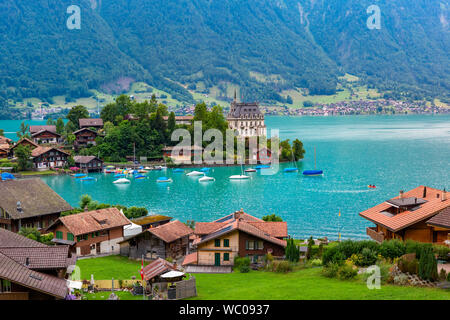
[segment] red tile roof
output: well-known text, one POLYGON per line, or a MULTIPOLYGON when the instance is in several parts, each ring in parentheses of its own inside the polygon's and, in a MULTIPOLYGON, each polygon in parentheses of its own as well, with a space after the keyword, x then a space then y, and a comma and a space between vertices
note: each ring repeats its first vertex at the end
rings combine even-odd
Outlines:
POLYGON ((450 207, 448 207, 442 211, 429 220, 428 219, 427 224, 432 225, 438 227, 445 228, 449 228, 450 230, 450 207))
MULTIPOLYGON (((450 197, 447 196, 446 200, 442 202, 442 196, 443 192, 442 190, 426 187, 426 197, 423 199, 424 187, 423 185, 404 193, 403 198, 420 198, 427 201, 414 210, 408 210, 392 216, 382 213, 393 206, 390 203, 384 202, 377 205, 360 213, 361 216, 375 223, 385 227, 391 231, 396 232, 423 220, 431 218, 445 208, 450 207, 450 197)), ((400 198, 396 197, 391 200, 400 198)))
POLYGON ((64 279, 31 270, 0 252, 0 278, 5 279, 31 289, 62 299, 64 299, 68 293, 67 281, 64 279))
POLYGON ((186 256, 185 257, 182 263, 182 267, 183 266, 191 264, 196 264, 198 260, 198 255, 197 251, 186 256))
POLYGON ((39 269, 53 269, 66 268, 73 262, 69 256, 69 246, 56 246, 34 247, 16 247, 0 248, 0 253, 4 254, 18 263, 34 270, 39 269), (26 264, 28 259, 28 265, 26 264))
POLYGON ((52 229, 58 222, 62 223, 72 234, 76 236, 93 232, 122 227, 132 223, 116 208, 108 208, 104 209, 91 211, 61 217, 51 226, 47 229, 52 229))
POLYGON ((249 221, 248 223, 269 234, 274 237, 281 238, 285 238, 288 236, 287 227, 287 223, 285 222, 251 222, 249 221))
POLYGON ((211 233, 220 229, 224 226, 224 223, 212 222, 197 222, 195 225, 195 231, 194 229, 195 234, 199 235, 203 235, 211 233))
POLYGON ((152 279, 169 271, 176 270, 176 269, 173 264, 163 259, 159 258, 144 267, 144 280, 148 281, 152 279))
POLYGON ((160 239, 167 243, 170 243, 174 241, 183 237, 191 235, 194 231, 183 223, 177 220, 173 221, 154 228, 147 229, 146 231, 151 233, 160 239))

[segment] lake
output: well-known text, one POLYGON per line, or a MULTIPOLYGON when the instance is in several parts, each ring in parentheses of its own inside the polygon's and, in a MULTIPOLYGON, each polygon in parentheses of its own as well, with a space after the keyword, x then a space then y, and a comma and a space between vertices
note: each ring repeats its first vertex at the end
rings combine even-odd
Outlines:
MULTIPOLYGON (((41 177, 44 181, 72 205, 77 206, 81 195, 88 194, 95 200, 106 203, 146 207, 150 213, 168 215, 180 220, 210 221, 242 208, 249 214, 259 217, 274 213, 287 221, 289 234, 298 238, 327 236, 335 240, 340 230, 343 238, 366 239, 365 228, 372 224, 360 217, 358 213, 398 194, 399 190, 409 190, 420 185, 450 189, 450 115, 418 115, 386 116, 301 117, 266 117, 268 132, 274 128, 279 129, 281 138, 298 139, 303 140, 306 150, 305 159, 299 163, 300 173, 283 173, 282 169, 293 164, 281 164, 281 171, 273 175, 252 174, 252 179, 248 181, 229 181, 228 176, 240 173, 240 167, 222 167, 212 169, 211 174, 217 181, 210 183, 199 183, 196 179, 172 172, 169 168, 166 173, 150 172, 146 180, 133 180, 130 185, 113 185, 113 175, 101 174, 92 174, 97 180, 93 182, 83 182, 68 176, 41 177), (314 168, 314 146, 317 151, 317 167, 325 172, 324 177, 303 177, 300 171, 314 168), (161 174, 173 178, 173 183, 167 184, 155 183, 161 174), (377 189, 367 189, 369 184, 377 185, 377 189), (340 209, 341 217, 337 217, 340 209)), ((9 121, 0 121, 0 127, 10 131, 18 131, 9 121)))

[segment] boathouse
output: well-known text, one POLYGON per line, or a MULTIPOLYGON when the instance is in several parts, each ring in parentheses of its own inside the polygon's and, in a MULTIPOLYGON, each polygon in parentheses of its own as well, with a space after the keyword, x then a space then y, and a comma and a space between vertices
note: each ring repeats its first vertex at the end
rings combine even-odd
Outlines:
POLYGON ((79 168, 84 172, 101 172, 103 167, 103 161, 100 159, 94 156, 75 156, 74 158, 75 166, 79 168))

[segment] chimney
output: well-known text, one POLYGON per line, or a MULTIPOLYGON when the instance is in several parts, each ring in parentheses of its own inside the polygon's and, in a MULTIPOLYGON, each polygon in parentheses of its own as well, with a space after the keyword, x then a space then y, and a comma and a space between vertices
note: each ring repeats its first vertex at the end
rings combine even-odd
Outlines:
POLYGON ((88 212, 89 211, 87 206, 84 207, 84 212, 88 212))
POLYGON ((21 202, 19 200, 17 203, 17 210, 19 213, 23 213, 23 210, 21 206, 21 202))
POLYGON ((399 195, 399 199, 403 199, 403 195, 404 191, 402 190, 400 190, 399 195))
POLYGON ((447 200, 446 196, 446 192, 445 188, 444 188, 442 196, 442 201, 446 201, 447 200))
POLYGON ((29 266, 29 257, 26 257, 26 260, 25 265, 28 266, 29 266))
POLYGON ((427 194, 427 188, 428 187, 424 186, 423 194, 423 198, 426 198, 427 194))

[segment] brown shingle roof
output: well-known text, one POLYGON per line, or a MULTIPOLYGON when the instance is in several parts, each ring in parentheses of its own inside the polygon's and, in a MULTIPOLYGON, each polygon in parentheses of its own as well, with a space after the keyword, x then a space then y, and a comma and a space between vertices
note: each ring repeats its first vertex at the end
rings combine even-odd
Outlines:
POLYGON ((146 230, 146 231, 151 233, 160 239, 167 243, 170 243, 176 240, 189 235, 193 233, 193 230, 185 225, 185 224, 177 220, 161 225, 157 227, 146 230))
POLYGON ((50 134, 60 137, 62 136, 54 131, 50 130, 42 130, 40 131, 34 133, 33 132, 31 136, 34 137, 35 137, 45 132, 47 132, 52 133, 50 134))
POLYGON ((150 215, 148 216, 142 217, 134 219, 132 219, 132 222, 139 225, 144 225, 153 223, 161 221, 170 220, 172 219, 172 217, 161 215, 150 215))
POLYGON ((55 213, 58 213, 73 209, 70 205, 54 191, 44 182, 40 178, 35 179, 13 180, 0 182, 0 207, 4 209, 13 219, 17 219, 38 216, 55 213), (20 201, 22 212, 17 211, 17 202, 20 201))
POLYGON ((0 228, 0 248, 7 247, 48 247, 44 244, 36 241, 20 235, 18 234, 2 228, 0 228))
POLYGON ((61 217, 51 226, 47 229, 51 229, 59 220, 70 232, 76 236, 93 232, 116 228, 131 224, 131 222, 116 208, 106 208, 106 209, 84 212, 67 216, 61 217))
POLYGON ((0 136, 0 144, 10 144, 14 142, 10 139, 3 136, 0 136))
POLYGON ((16 147, 24 142, 27 142, 35 147, 38 147, 39 145, 33 141, 27 138, 21 138, 13 147, 13 148, 17 148, 16 147))
MULTIPOLYGON (((393 206, 389 202, 384 202, 364 211, 359 215, 377 224, 379 224, 385 227, 391 231, 396 232, 423 220, 428 219, 435 215, 445 208, 450 206, 450 201, 449 197, 444 201, 441 199, 443 192, 442 190, 426 187, 426 197, 423 198, 424 186, 420 186, 403 194, 403 198, 422 198, 427 201, 413 210, 407 210, 401 213, 392 216, 382 213, 393 206)), ((397 199, 400 197, 396 197, 392 199, 397 199)))
POLYGON ((39 132, 43 131, 47 131, 51 132, 56 133, 56 126, 54 125, 32 125, 34 126, 30 126, 29 130, 32 135, 39 132))
POLYGON ((64 299, 68 293, 68 289, 66 280, 31 270, 17 262, 0 252, 0 278, 9 280, 14 283, 17 283, 25 287, 59 298, 64 299))
POLYGON ((50 269, 67 268, 71 262, 68 257, 69 255, 69 246, 46 246, 44 247, 20 247, 0 248, 0 253, 4 254, 18 263, 34 270, 39 269, 50 269), (28 266, 26 264, 28 258, 28 266))
POLYGON ((161 275, 167 272, 172 270, 176 270, 176 269, 173 264, 163 259, 159 258, 158 259, 152 262, 146 266, 144 268, 144 279, 147 281, 152 279, 157 276, 161 275))
POLYGON ((94 126, 92 127, 99 126, 103 126, 103 120, 100 118, 85 118, 83 119, 79 119, 79 126, 82 127, 87 127, 94 126))
POLYGON ((31 156, 33 157, 37 157, 48 152, 52 150, 54 150, 58 151, 67 155, 69 155, 69 153, 60 149, 54 147, 50 147, 38 146, 38 147, 32 150, 32 152, 31 156))
POLYGON ((100 161, 102 161, 101 160, 94 156, 77 156, 73 157, 75 163, 87 164, 92 161, 96 159, 100 161))
POLYGON ((448 207, 439 213, 429 220, 426 223, 434 226, 445 228, 449 228, 450 230, 450 207, 448 207))

